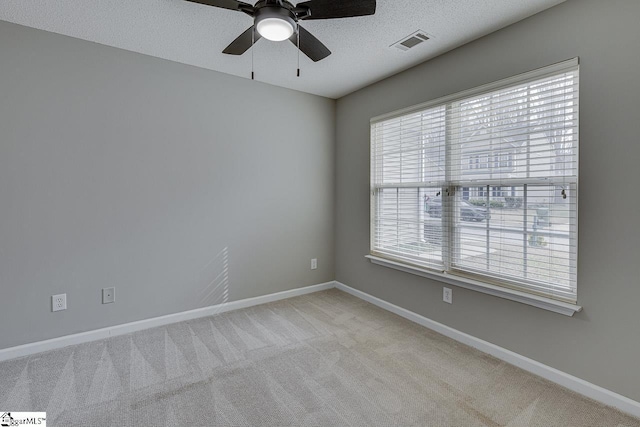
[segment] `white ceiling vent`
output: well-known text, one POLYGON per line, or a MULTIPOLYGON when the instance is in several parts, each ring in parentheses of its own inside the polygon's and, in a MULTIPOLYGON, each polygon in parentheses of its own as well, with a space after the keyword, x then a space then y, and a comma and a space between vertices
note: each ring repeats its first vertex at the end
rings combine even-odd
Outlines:
POLYGON ((394 47, 404 51, 406 51, 432 38, 423 31, 419 30, 415 32, 395 43, 390 46, 394 47))

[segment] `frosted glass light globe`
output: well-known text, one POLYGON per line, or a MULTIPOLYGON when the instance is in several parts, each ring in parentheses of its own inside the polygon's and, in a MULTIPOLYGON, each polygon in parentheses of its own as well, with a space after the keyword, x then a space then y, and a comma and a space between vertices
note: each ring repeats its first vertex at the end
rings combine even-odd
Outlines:
POLYGON ((288 21, 278 18, 266 18, 257 23, 257 30, 260 35, 265 38, 272 41, 282 41, 287 39, 292 36, 294 32, 294 28, 288 21))

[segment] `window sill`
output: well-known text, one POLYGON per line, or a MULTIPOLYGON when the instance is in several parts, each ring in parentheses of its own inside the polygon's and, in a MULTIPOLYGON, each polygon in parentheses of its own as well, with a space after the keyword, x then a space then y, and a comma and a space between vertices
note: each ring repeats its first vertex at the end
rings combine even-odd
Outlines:
POLYGON ((582 307, 577 305, 551 299, 511 289, 484 283, 474 280, 442 273, 407 265, 371 255, 364 256, 369 259, 372 263, 416 275, 440 281, 445 283, 518 302, 536 307, 571 317, 574 313, 582 311, 582 307))

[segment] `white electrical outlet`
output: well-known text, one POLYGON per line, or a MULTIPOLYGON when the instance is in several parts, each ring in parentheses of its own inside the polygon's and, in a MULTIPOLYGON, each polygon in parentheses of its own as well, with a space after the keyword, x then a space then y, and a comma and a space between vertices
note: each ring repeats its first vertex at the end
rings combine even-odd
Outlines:
POLYGON ((449 288, 443 287, 443 301, 447 303, 452 304, 452 290, 449 288))
POLYGON ((317 269, 317 259, 313 258, 315 259, 311 259, 311 269, 313 270, 317 269))
POLYGON ((102 291, 102 302, 103 304, 114 303, 115 301, 115 289, 116 288, 113 287, 109 288, 103 288, 102 291))
POLYGON ((67 308, 66 294, 60 294, 58 295, 53 295, 52 298, 52 311, 54 312, 64 310, 68 309, 67 308))

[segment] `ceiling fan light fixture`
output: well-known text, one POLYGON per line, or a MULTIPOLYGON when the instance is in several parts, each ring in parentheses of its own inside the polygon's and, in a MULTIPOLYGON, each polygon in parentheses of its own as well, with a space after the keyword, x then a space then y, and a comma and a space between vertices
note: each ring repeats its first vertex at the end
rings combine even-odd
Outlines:
POLYGON ((273 41, 282 41, 291 37, 294 32, 294 27, 288 20, 277 17, 268 17, 263 19, 262 19, 257 23, 256 28, 259 34, 266 39, 273 41))
POLYGON ((299 21, 344 18, 373 15, 376 10, 376 0, 309 0, 298 2, 294 5, 290 0, 258 0, 253 4, 240 0, 187 0, 192 2, 229 10, 235 10, 254 18, 254 24, 238 36, 224 49, 223 53, 233 55, 241 55, 253 47, 256 41, 262 38, 274 41, 283 41, 287 39, 297 47, 299 54, 303 53, 314 62, 320 61, 330 55, 331 51, 320 41, 302 26, 298 25, 299 21))
MULTIPOLYGON (((255 27, 260 36, 272 41, 282 41, 291 37, 295 32, 297 28, 296 18, 292 11, 286 8, 268 4, 257 9, 255 15, 255 27)), ((261 1, 256 4, 261 4, 261 1)))

